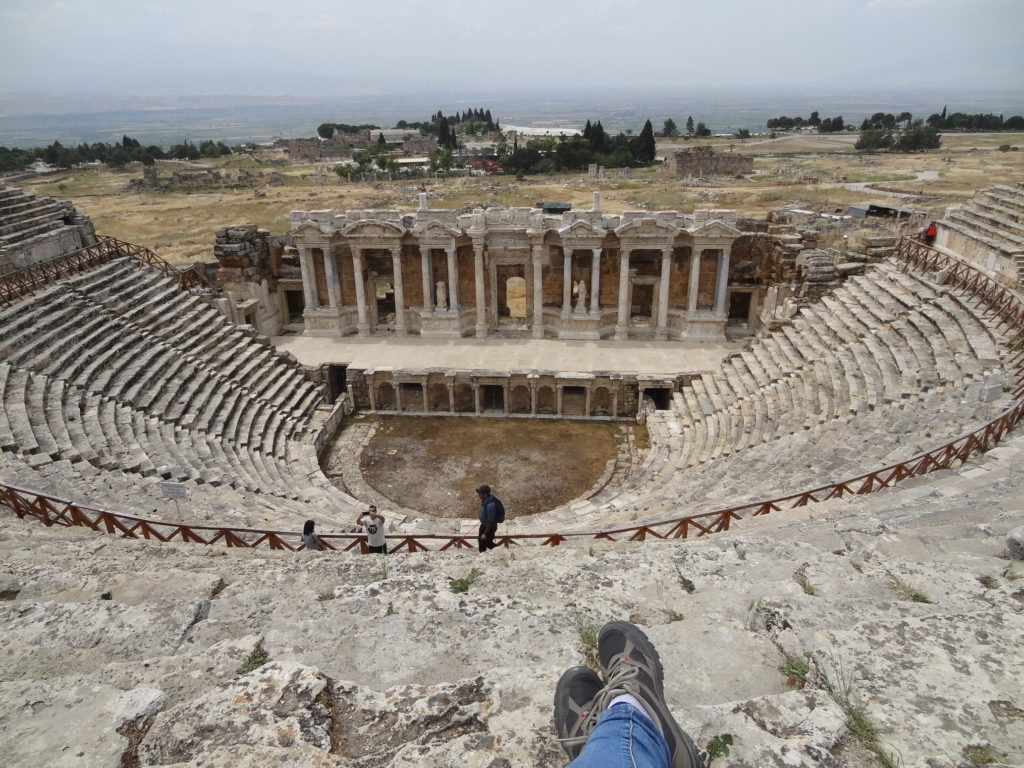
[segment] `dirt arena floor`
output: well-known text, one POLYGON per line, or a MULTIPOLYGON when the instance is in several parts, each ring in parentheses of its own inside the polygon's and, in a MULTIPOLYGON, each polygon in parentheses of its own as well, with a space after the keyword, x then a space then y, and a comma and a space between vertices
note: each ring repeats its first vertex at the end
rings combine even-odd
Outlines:
POLYGON ((361 467, 365 480, 382 495, 403 506, 421 510, 437 517, 476 519, 479 503, 473 489, 486 482, 503 502, 510 518, 541 512, 572 499, 589 490, 605 471, 607 461, 615 457, 625 430, 639 429, 632 423, 555 420, 394 417, 375 417, 380 425, 361 456, 361 467))

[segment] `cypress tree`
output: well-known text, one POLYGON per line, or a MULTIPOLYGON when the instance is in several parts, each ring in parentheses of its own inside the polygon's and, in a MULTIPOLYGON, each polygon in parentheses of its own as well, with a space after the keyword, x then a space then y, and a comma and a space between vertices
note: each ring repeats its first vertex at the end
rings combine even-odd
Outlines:
POLYGON ((656 144, 651 121, 648 119, 645 123, 638 138, 637 151, 637 159, 641 162, 647 164, 653 162, 656 154, 656 144))

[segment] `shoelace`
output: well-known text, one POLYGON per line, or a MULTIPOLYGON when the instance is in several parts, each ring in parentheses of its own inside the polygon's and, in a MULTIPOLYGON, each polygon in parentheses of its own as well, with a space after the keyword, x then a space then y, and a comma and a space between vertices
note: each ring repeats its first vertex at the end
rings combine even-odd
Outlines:
POLYGON ((581 722, 577 725, 578 735, 559 739, 560 743, 572 746, 585 743, 600 714, 606 710, 610 702, 620 695, 629 694, 641 704, 645 713, 659 731, 662 732, 659 715, 651 709, 643 697, 637 695, 638 691, 637 686, 628 685, 640 675, 641 668, 634 659, 626 659, 628 663, 618 662, 612 674, 607 678, 605 686, 581 711, 581 722))

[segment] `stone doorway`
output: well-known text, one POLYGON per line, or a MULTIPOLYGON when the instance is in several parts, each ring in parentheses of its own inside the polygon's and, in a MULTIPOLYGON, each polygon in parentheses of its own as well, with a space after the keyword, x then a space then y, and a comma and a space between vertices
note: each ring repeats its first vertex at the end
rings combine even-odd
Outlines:
POLYGON ((654 328, 656 320, 658 299, 657 294, 658 278, 641 277, 633 278, 630 288, 630 325, 640 329, 654 328))
POLYGON ((565 386, 562 392, 562 416, 586 416, 586 388, 581 386, 565 386))
POLYGON ((370 322, 375 326, 393 326, 395 321, 395 314, 396 308, 393 283, 390 278, 373 277, 371 281, 371 296, 375 299, 371 304, 373 315, 370 322))
POLYGON ((482 393, 482 411, 504 412, 504 388, 500 385, 484 385, 481 387, 482 393))
POLYGON ((525 262, 516 256, 507 255, 495 257, 492 263, 490 273, 493 289, 491 293, 490 310, 491 320, 498 329, 526 330, 529 326, 529 310, 530 292, 527 279, 527 270, 525 262))

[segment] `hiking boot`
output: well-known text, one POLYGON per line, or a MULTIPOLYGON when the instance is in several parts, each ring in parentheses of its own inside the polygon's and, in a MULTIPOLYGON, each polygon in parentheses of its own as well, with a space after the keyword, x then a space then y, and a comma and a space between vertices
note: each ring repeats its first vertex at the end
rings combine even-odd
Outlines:
POLYGON ((664 698, 663 684, 664 672, 659 656, 652 643, 640 629, 628 622, 616 621, 607 624, 600 630, 598 638, 598 655, 607 686, 599 699, 604 703, 611 701, 616 695, 629 694, 639 701, 667 743, 672 768, 701 768, 702 764, 696 746, 674 719, 664 698))
POLYGON ((578 666, 565 670, 557 684, 554 696, 554 716, 556 733, 570 760, 574 760, 582 750, 599 714, 596 710, 596 698, 604 686, 599 675, 587 667, 578 666))

